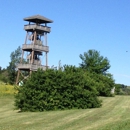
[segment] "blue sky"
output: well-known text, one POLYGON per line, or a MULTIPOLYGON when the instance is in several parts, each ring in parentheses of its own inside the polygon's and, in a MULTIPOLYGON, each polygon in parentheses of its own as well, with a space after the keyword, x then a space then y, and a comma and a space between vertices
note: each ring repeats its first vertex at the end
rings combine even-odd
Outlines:
POLYGON ((54 65, 57 66, 60 59, 62 65, 66 64, 78 66, 81 61, 78 54, 82 54, 90 49, 94 49, 100 52, 101 55, 108 58, 110 62, 111 67, 108 72, 112 73, 116 83, 130 85, 130 0, 21 0, 23 1, 9 0, 10 1, 1 0, 0 9, 0 26, 0 54, 1 56, 0 61, 0 65, 2 68, 6 68, 10 61, 10 53, 15 50, 24 43, 26 33, 23 29, 24 25, 28 23, 24 21, 23 22, 23 18, 34 15, 39 14, 51 19, 55 22, 47 25, 51 27, 51 32, 48 36, 48 44, 50 49, 49 56, 49 64, 50 66, 54 65))

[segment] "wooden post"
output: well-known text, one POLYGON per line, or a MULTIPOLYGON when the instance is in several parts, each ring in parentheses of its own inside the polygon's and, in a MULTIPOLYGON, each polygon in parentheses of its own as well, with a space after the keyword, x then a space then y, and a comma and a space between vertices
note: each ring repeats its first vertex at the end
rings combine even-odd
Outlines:
POLYGON ((46 51, 46 68, 48 68, 48 55, 46 51))
MULTIPOLYGON (((36 40, 36 30, 34 34, 34 39, 32 51, 31 56, 32 60, 31 58, 31 64, 33 64, 34 60, 34 50, 33 50, 36 40)), ((32 70, 30 70, 30 76, 32 74, 32 70)))
MULTIPOLYGON (((48 66, 48 54, 49 53, 45 52, 46 62, 46 69, 48 66)), ((45 46, 47 46, 47 32, 45 32, 45 37, 44 35, 45 39, 45 46)), ((47 24, 44 25, 47 26, 47 24)))
POLYGON ((22 63, 24 52, 22 49, 22 56, 20 62, 21 63, 22 63))
POLYGON ((30 76, 32 74, 32 70, 30 70, 30 76))
MULTIPOLYGON (((31 58, 31 65, 33 63, 34 59, 34 50, 32 50, 31 56, 32 60, 31 58)), ((34 37, 33 48, 36 41, 36 30, 34 34, 34 37)))
POLYGON ((16 80, 16 85, 17 85, 20 73, 20 70, 18 70, 18 72, 16 80))
POLYGON ((25 44, 26 44, 28 36, 28 32, 27 32, 25 40, 25 44))
MULTIPOLYGON (((21 63, 22 63, 24 52, 22 49, 22 56, 20 62, 21 63)), ((25 44, 26 44, 28 35, 28 32, 27 32, 25 40, 25 44)))

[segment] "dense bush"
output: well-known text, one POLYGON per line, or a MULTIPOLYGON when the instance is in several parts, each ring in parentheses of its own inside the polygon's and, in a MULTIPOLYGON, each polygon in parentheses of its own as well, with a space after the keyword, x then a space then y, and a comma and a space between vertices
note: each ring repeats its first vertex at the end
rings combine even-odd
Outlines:
POLYGON ((99 96, 108 96, 106 97, 110 96, 113 96, 111 92, 111 90, 115 87, 115 83, 113 77, 112 79, 112 75, 108 74, 105 75, 99 74, 94 73, 92 76, 92 77, 95 81, 96 82, 99 84, 96 86, 98 93, 99 91, 99 96))
POLYGON ((48 69, 47 71, 37 70, 39 71, 33 73, 23 86, 22 85, 19 89, 18 87, 18 92, 15 97, 15 104, 16 108, 21 110, 22 111, 40 111, 53 110, 62 109, 60 110, 66 109, 78 108, 77 109, 83 108, 81 109, 100 107, 101 105, 101 101, 97 98, 98 92, 96 88, 97 83, 86 73, 84 73, 82 69, 77 68, 73 66, 64 66, 63 70, 58 70, 48 69))
POLYGON ((80 59, 83 61, 78 65, 80 65, 80 69, 81 68, 86 72, 88 73, 89 71, 89 76, 97 83, 96 88, 99 93, 99 96, 112 96, 111 91, 114 88, 115 84, 112 75, 107 72, 110 67, 110 64, 108 59, 107 58, 100 55, 100 52, 99 52, 95 50, 89 50, 86 52, 83 53, 85 54, 80 54, 80 59))

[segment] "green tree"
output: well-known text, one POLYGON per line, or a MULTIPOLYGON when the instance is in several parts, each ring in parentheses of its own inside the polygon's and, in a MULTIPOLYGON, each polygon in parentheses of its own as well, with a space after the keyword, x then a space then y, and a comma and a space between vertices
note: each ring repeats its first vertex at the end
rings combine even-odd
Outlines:
POLYGON ((81 57, 82 63, 80 64, 80 68, 82 68, 86 72, 90 72, 89 74, 90 76, 97 84, 96 88, 100 96, 112 96, 111 92, 112 88, 116 87, 115 86, 115 82, 111 74, 107 72, 110 67, 110 66, 109 62, 107 58, 100 55, 100 52, 99 52, 95 50, 89 50, 88 52, 84 52, 84 55, 80 54, 80 59, 81 57))
POLYGON ((99 74, 95 75, 94 79, 96 79, 94 80, 100 84, 100 87, 97 87, 97 89, 99 92, 99 96, 112 96, 111 90, 115 87, 115 82, 112 75, 109 73, 108 72, 105 76, 101 74, 99 74))
POLYGON ((7 68, 6 70, 5 68, 1 70, 0 75, 0 80, 4 82, 4 83, 8 83, 9 81, 8 73, 7 68))
POLYGON ((116 84, 115 82, 115 92, 117 95, 124 94, 120 92, 123 92, 121 91, 122 87, 122 85, 120 84, 116 84))
POLYGON ((81 58, 82 62, 80 65, 80 67, 87 70, 91 72, 94 72, 99 74, 103 73, 102 74, 106 72, 110 67, 110 65, 108 60, 105 56, 105 58, 99 54, 101 53, 95 50, 89 50, 88 52, 84 52, 83 56, 81 53, 79 57, 81 58))
POLYGON ((7 67, 8 71, 9 81, 12 85, 15 81, 16 79, 16 73, 17 75, 16 71, 16 67, 19 62, 20 64, 20 62, 22 51, 21 47, 19 46, 16 50, 11 53, 10 56, 11 61, 9 62, 9 66, 7 67))

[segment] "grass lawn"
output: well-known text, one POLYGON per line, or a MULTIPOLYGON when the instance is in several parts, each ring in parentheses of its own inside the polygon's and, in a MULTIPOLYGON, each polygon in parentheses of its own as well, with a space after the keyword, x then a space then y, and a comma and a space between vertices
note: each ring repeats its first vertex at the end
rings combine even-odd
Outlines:
POLYGON ((83 109, 75 110, 56 111, 46 112, 28 112, 20 113, 16 110, 13 110, 14 108, 13 104, 14 100, 13 96, 0 96, 0 130, 130 130, 130 96, 120 96, 105 98, 107 97, 102 97, 103 102, 103 106, 100 108, 93 109, 89 109, 81 110, 83 109))

